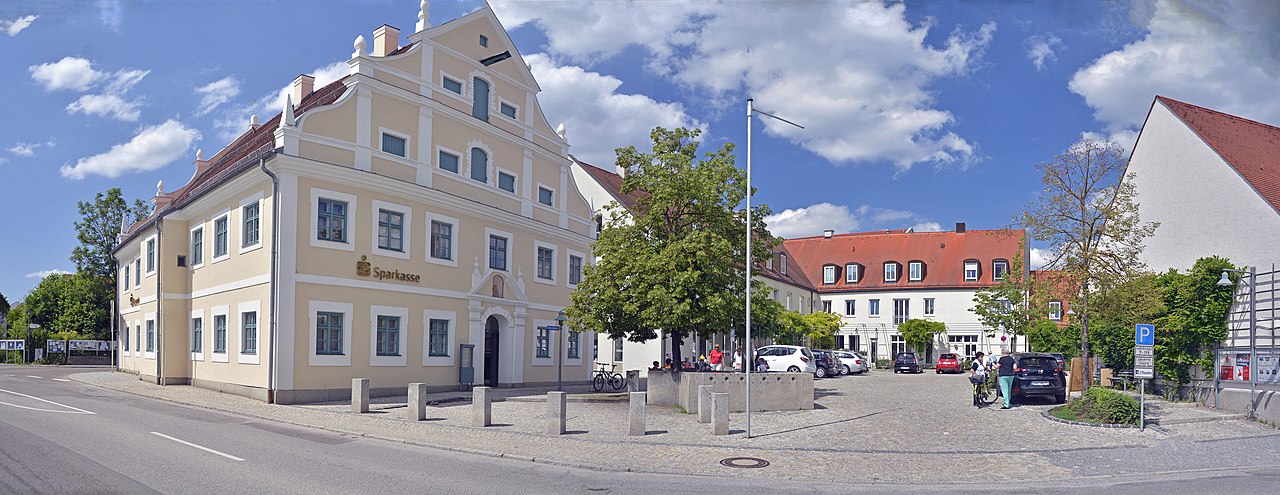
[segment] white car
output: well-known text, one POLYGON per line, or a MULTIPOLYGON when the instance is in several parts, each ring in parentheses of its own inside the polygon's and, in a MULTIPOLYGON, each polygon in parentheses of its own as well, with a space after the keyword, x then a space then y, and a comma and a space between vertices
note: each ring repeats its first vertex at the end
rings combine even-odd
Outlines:
POLYGON ((867 360, 860 355, 856 353, 848 351, 834 351, 841 361, 842 368, 845 374, 864 373, 869 370, 869 366, 867 360))
POLYGON ((771 345, 757 349, 757 356, 764 358, 768 366, 768 372, 793 372, 816 373, 815 359, 810 349, 802 346, 782 345, 771 345))

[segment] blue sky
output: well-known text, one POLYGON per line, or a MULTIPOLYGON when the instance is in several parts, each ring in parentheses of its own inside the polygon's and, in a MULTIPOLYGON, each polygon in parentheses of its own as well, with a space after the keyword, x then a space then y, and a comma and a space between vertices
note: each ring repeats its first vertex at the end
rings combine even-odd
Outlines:
MULTIPOLYGON (((576 157, 608 168, 614 147, 646 144, 653 125, 702 127, 707 147, 736 142, 740 164, 745 164, 745 99, 754 96, 757 107, 803 124, 803 131, 760 120, 755 124, 753 167, 758 199, 772 206, 771 229, 787 237, 889 228, 946 229, 963 220, 972 228, 1005 227, 1040 188, 1035 166, 1087 135, 1131 145, 1156 93, 1272 124, 1280 123, 1280 29, 1280 1, 946 2, 600 2, 493 1, 494 8, 544 89, 539 98, 552 126, 564 122, 576 157)), ((197 148, 210 157, 248 126, 250 114, 266 120, 280 109, 281 91, 300 72, 317 75, 319 85, 343 74, 355 38, 387 22, 409 35, 417 19, 417 0, 287 1, 53 1, 0 3, 0 84, 7 92, 0 132, 0 205, 6 211, 0 257, 0 293, 15 302, 51 270, 70 270, 77 202, 112 187, 122 187, 128 198, 151 198, 160 179, 172 191, 190 179, 197 148)), ((483 1, 431 1, 430 20, 437 25, 484 6, 483 1)))

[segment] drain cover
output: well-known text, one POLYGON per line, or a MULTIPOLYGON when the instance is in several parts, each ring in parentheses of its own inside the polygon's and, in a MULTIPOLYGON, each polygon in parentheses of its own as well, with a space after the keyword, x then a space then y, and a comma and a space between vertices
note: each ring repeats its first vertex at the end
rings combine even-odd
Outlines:
POLYGON ((739 468, 762 468, 770 465, 769 461, 763 459, 750 457, 733 457, 720 460, 720 464, 728 467, 739 468))

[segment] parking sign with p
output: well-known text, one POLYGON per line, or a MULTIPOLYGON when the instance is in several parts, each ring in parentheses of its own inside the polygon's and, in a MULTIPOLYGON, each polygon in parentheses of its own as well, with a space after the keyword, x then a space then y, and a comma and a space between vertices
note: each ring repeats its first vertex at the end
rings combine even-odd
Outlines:
POLYGON ((1135 344, 1139 346, 1154 346, 1154 324, 1136 324, 1135 333, 1135 344))

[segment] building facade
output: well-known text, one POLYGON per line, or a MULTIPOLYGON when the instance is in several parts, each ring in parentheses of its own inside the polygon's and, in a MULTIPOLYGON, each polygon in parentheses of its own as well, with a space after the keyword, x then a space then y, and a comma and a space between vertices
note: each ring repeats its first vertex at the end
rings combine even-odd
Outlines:
POLYGON ((176 191, 157 190, 154 215, 127 228, 115 253, 120 269, 121 336, 122 368, 163 384, 188 383, 280 403, 346 398, 353 377, 370 378, 374 393, 402 393, 407 383, 424 382, 434 391, 469 385, 511 386, 555 384, 560 367, 567 382, 587 380, 593 336, 552 330, 591 253, 592 211, 573 181, 566 140, 549 126, 537 102, 538 84, 491 10, 485 8, 433 28, 425 11, 419 13, 416 32, 401 47, 398 29, 385 25, 375 30, 371 52, 363 37, 357 38, 348 76, 317 90, 310 75, 297 78, 283 112, 261 125, 257 124, 207 161, 199 152, 192 180, 176 191))

